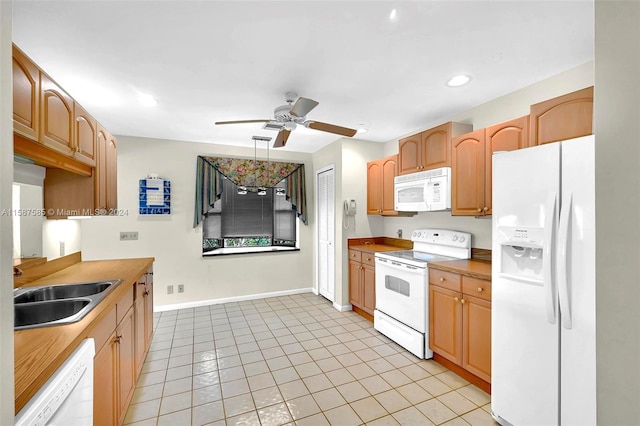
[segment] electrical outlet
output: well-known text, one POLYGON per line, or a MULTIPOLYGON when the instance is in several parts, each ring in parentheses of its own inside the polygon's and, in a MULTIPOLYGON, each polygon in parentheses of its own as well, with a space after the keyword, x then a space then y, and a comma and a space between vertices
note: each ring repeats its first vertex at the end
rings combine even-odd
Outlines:
POLYGON ((184 286, 183 284, 179 284, 178 287, 178 293, 183 293, 184 291, 184 286))
POLYGON ((167 294, 173 294, 174 292, 174 286, 172 285, 168 285, 167 288, 167 294))
POLYGON ((127 241, 138 240, 138 232, 120 232, 120 241, 127 241))

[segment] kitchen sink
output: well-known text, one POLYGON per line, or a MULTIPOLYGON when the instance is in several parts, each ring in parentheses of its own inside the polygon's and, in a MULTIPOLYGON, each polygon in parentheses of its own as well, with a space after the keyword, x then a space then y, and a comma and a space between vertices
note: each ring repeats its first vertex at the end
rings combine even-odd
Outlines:
POLYGON ((14 303, 27 303, 70 298, 83 297, 89 296, 101 293, 113 286, 118 281, 113 280, 106 281, 61 285, 51 285, 24 289, 25 291, 20 294, 14 295, 14 303))
POLYGON ((71 318, 84 316, 83 309, 85 310, 91 304, 91 300, 87 298, 80 299, 56 300, 41 302, 18 304, 14 307, 14 329, 26 328, 34 326, 42 326, 43 324, 56 325, 63 323, 60 321, 73 322, 79 320, 79 318, 69 321, 71 318))
POLYGON ((21 288, 14 290, 14 330, 48 326, 69 324, 80 320, 87 314, 123 280, 118 279, 90 282, 48 285, 21 288))

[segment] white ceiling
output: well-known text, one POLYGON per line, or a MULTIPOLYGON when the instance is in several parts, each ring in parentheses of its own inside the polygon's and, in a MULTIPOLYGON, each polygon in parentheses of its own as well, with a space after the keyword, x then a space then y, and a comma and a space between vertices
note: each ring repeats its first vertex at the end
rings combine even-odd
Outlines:
MULTIPOLYGON (((285 92, 292 91, 320 103, 306 118, 356 128, 363 124, 370 130, 357 138, 385 142, 407 134, 455 112, 462 111, 594 59, 593 1, 254 1, 13 1, 13 41, 114 134, 253 147, 252 135, 276 136, 275 132, 261 129, 261 124, 214 126, 213 121, 271 118, 275 107, 285 103, 285 92), (473 76, 470 85, 449 89, 445 84, 450 77, 461 72, 473 76), (139 93, 150 94, 160 102, 155 108, 143 107, 136 101, 139 93), (388 18, 393 7, 398 11, 395 21, 388 18)), ((337 139, 336 135, 297 127, 283 150, 313 152, 337 139)))

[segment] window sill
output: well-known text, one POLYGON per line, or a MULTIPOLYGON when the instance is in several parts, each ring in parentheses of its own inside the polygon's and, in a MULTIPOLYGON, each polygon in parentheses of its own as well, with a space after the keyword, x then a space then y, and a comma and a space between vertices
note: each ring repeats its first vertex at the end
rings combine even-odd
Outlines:
POLYGON ((297 251, 301 250, 299 248, 291 247, 270 246, 266 247, 228 247, 216 249, 202 254, 203 257, 210 257, 224 255, 251 254, 260 253, 286 252, 297 251))

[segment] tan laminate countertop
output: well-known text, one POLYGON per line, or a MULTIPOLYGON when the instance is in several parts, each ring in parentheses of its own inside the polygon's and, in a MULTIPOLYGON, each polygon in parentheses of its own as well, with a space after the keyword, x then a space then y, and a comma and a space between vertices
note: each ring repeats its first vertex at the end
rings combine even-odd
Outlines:
POLYGON ((373 253, 378 252, 390 251, 405 250, 401 247, 383 244, 363 244, 361 245, 354 245, 349 247, 350 250, 357 250, 365 252, 373 253))
POLYGON ((154 258, 138 258, 136 259, 126 259, 91 261, 80 262, 45 276, 24 286, 31 286, 104 280, 119 278, 123 281, 115 288, 90 312, 81 320, 75 323, 65 325, 19 330, 14 332, 15 413, 19 411, 82 341, 87 338, 92 330, 126 292, 131 291, 134 283, 152 266, 154 258))
POLYGON ((429 263, 429 268, 441 270, 448 272, 451 272, 486 280, 491 280, 491 264, 490 262, 471 259, 467 259, 463 260, 455 260, 429 263))

